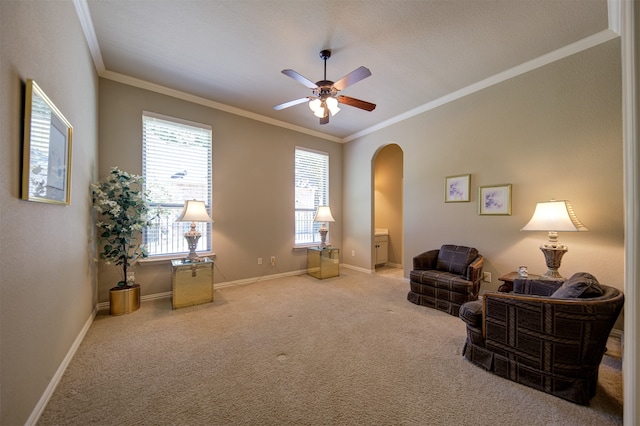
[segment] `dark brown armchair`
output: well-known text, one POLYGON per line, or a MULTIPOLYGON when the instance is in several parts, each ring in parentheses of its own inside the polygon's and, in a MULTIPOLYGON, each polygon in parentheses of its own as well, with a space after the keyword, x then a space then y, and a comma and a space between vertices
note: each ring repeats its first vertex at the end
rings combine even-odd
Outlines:
POLYGON ((513 293, 485 292, 481 300, 463 304, 459 316, 466 322, 467 336, 463 354, 472 363, 505 378, 585 406, 595 394, 598 378, 599 365, 605 352, 608 337, 624 303, 624 296, 620 291, 612 287, 600 285, 591 274, 578 273, 564 283, 555 281, 515 280, 513 293))
POLYGON ((457 317, 461 305, 466 302, 476 300, 479 292, 484 259, 475 248, 453 245, 444 245, 439 249, 427 251, 413 258, 413 269, 410 273, 410 290, 407 297, 410 302, 444 311, 457 317))

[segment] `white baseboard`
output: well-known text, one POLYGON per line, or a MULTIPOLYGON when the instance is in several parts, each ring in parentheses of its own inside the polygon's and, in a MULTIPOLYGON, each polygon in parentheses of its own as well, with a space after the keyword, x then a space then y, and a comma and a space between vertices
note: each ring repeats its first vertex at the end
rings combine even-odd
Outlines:
POLYGON ((353 265, 345 264, 341 264, 341 266, 345 268, 354 270, 365 273, 371 274, 375 272, 375 270, 371 270, 359 267, 353 265))
MULTIPOLYGON (((159 299, 170 298, 172 295, 172 291, 167 292, 159 293, 143 296, 141 296, 141 302, 144 302, 152 300, 159 299)), ((104 309, 108 310, 110 306, 110 302, 102 302, 97 305, 97 310, 101 310, 104 309)))
POLYGON ((389 262, 387 262, 379 266, 384 266, 393 268, 402 269, 404 265, 395 263, 389 262))
MULTIPOLYGON (((217 283, 214 283, 214 289, 220 289, 222 288, 248 284, 280 278, 288 276, 293 276, 307 274, 307 270, 300 270, 298 271, 292 271, 283 273, 267 275, 239 280, 229 281, 217 283)), ((154 294, 141 296, 141 302, 146 302, 159 299, 171 298, 173 294, 172 290, 167 292, 157 293, 154 294)), ((109 301, 106 302, 102 302, 97 305, 97 310, 109 309, 109 301)))
POLYGON ((97 313, 97 308, 92 311, 92 312, 79 333, 48 385, 25 424, 25 426, 35 426, 40 418, 59 383, 62 378, 65 371, 71 361, 89 329, 97 313))
POLYGON ((303 275, 307 273, 306 269, 303 270, 293 271, 282 273, 266 275, 263 276, 245 279, 240 280, 228 281, 214 284, 214 289, 218 289, 222 288, 249 284, 264 281, 285 277, 290 276, 303 275))

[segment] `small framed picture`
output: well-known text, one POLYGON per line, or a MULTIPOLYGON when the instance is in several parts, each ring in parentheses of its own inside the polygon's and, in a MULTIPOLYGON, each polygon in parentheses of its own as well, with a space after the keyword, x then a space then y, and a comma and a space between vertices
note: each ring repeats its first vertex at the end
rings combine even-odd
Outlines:
POLYGON ((479 215, 511 215, 511 184, 502 184, 504 185, 482 186, 479 189, 479 215))
POLYGON ((464 175, 445 177, 445 203, 456 202, 470 202, 470 174, 464 175))

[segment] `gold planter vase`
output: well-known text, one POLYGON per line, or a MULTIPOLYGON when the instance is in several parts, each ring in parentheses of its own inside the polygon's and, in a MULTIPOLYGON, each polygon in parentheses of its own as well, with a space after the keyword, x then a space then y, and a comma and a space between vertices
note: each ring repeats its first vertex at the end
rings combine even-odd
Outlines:
POLYGON ((115 287, 110 289, 110 315, 124 315, 138 310, 140 306, 140 285, 134 284, 133 286, 121 287, 115 287))

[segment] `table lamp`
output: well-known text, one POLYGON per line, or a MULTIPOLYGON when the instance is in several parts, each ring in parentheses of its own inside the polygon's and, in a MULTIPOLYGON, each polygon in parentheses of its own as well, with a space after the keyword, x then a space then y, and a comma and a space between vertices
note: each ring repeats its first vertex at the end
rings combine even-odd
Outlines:
POLYGON ((548 232, 548 241, 541 245, 540 249, 544 254, 548 270, 545 274, 541 276, 541 279, 564 280, 557 270, 560 266, 562 257, 568 250, 567 246, 558 242, 558 232, 568 232, 589 231, 578 219, 575 214, 569 201, 563 200, 560 201, 553 200, 545 202, 538 202, 531 220, 520 230, 527 231, 543 231, 548 232))
POLYGON ((320 247, 327 247, 326 241, 328 230, 326 226, 326 222, 336 222, 332 215, 329 206, 319 206, 317 210, 316 214, 314 218, 314 222, 322 222, 319 232, 321 236, 321 243, 320 247))
POLYGON ((203 260, 196 253, 196 248, 201 235, 202 234, 195 229, 196 225, 195 222, 213 222, 206 209, 205 203, 203 201, 191 200, 187 200, 180 215, 176 220, 178 222, 191 222, 190 231, 186 232, 184 235, 187 240, 189 249, 189 253, 184 261, 197 262, 203 260))

